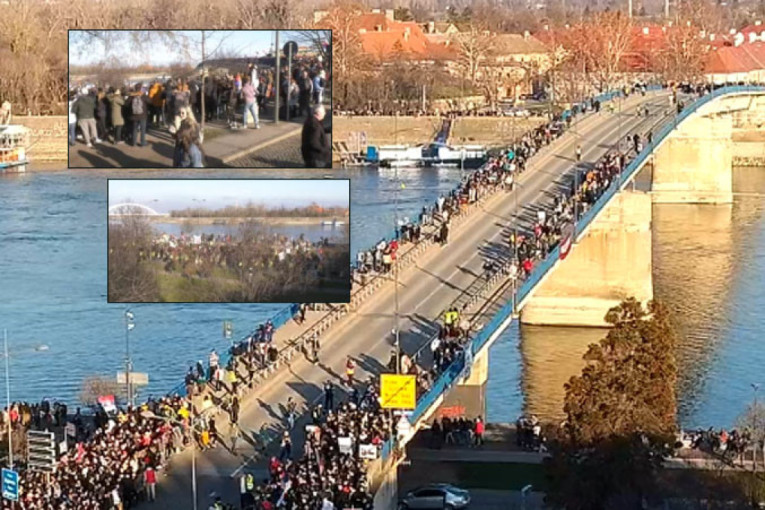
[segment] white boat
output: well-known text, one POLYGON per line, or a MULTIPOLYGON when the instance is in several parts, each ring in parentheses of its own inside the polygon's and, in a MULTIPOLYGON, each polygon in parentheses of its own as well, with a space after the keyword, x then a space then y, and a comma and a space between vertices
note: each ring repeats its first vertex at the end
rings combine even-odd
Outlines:
POLYGON ((453 147, 439 143, 433 143, 426 145, 418 145, 411 147, 402 145, 382 146, 367 146, 367 161, 385 167, 458 166, 462 165, 466 168, 478 168, 484 163, 487 157, 487 152, 482 146, 472 145, 453 147))
POLYGON ((326 220, 322 222, 323 227, 324 226, 338 226, 343 225, 346 223, 344 221, 336 220, 326 220))
POLYGON ((29 131, 26 127, 19 125, 10 125, 6 126, 0 126, 0 173, 7 172, 24 172, 29 161, 26 155, 26 149, 29 145, 29 131))

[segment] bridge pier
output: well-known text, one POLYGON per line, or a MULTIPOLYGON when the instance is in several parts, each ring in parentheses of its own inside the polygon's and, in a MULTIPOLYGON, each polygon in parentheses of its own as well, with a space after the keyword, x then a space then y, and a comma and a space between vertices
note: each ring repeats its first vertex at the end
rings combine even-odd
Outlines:
POLYGON ((658 149, 654 155, 652 189, 654 203, 732 203, 733 129, 733 116, 724 112, 717 113, 696 114, 679 124, 658 149))
POLYGON ((449 391, 445 393, 443 402, 436 412, 434 417, 449 416, 457 416, 461 415, 470 418, 481 416, 486 420, 486 388, 489 372, 489 352, 486 348, 483 353, 473 360, 470 376, 464 381, 457 384, 449 391))
POLYGON ((527 324, 565 326, 607 327, 604 317, 607 311, 629 296, 644 302, 653 299, 652 268, 651 218, 652 213, 651 198, 647 193, 623 191, 617 194, 601 212, 571 250, 567 258, 561 261, 551 270, 527 303, 522 303, 521 321, 527 324))

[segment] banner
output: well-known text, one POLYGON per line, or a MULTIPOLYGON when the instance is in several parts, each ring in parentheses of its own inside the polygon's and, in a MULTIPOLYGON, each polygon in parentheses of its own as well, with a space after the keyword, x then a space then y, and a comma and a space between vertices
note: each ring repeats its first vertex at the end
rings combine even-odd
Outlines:
POLYGON ((115 399, 114 395, 109 395, 107 396, 102 396, 98 398, 98 403, 103 407, 104 411, 108 413, 111 412, 116 411, 115 399))
POLYGON ((378 456, 378 450, 376 446, 372 444, 363 444, 359 446, 359 457, 363 459, 367 459, 372 460, 376 459, 378 456))
POLYGON ((349 437, 338 437, 338 445, 340 453, 351 454, 353 450, 352 443, 352 439, 349 437))
POLYGON ((562 234, 562 238, 560 244, 560 253, 559 257, 561 260, 566 258, 571 248, 573 243, 574 233, 574 224, 570 224, 564 228, 562 234))

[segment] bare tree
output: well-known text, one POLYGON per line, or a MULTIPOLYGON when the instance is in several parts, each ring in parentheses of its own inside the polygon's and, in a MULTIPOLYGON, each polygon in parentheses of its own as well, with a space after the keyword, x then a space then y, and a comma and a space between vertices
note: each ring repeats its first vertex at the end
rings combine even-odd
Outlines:
POLYGON ((474 23, 470 23, 465 30, 459 32, 453 36, 453 40, 457 47, 459 62, 460 66, 464 69, 467 76, 473 85, 477 83, 478 73, 482 61, 486 59, 491 50, 495 37, 483 26, 474 23))
POLYGON ((113 395, 118 396, 124 389, 123 385, 118 384, 116 380, 101 376, 90 376, 84 379, 79 394, 79 399, 84 405, 93 406, 97 404, 99 397, 113 395))

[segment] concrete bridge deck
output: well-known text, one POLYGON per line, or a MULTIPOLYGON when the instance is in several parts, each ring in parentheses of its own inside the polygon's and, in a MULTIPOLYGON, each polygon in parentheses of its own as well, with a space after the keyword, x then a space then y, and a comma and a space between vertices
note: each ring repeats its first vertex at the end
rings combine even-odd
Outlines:
MULTIPOLYGON (((635 108, 645 103, 666 104, 666 94, 661 92, 644 97, 633 96, 625 101, 621 114, 591 115, 580 120, 575 133, 573 129, 531 159, 527 170, 519 179, 520 186, 512 193, 500 192, 485 201, 480 208, 453 228, 449 244, 443 247, 431 244, 419 257, 416 264, 401 272, 399 289, 401 345, 404 352, 413 353, 436 332, 436 322, 444 308, 451 304, 482 272, 486 255, 500 251, 504 243, 503 233, 511 228, 516 214, 521 223, 529 220, 539 204, 550 202, 561 186, 565 186, 573 165, 576 144, 583 146, 582 162, 594 163, 621 137, 652 120, 635 116, 635 108)), ((382 370, 391 353, 394 309, 393 285, 385 285, 369 298, 352 314, 336 322, 323 337, 319 364, 312 364, 302 358, 294 358, 289 366, 277 372, 259 386, 257 393, 244 397, 239 426, 245 434, 251 434, 265 425, 277 430, 283 427, 282 407, 291 395, 300 405, 308 405, 321 397, 321 386, 328 379, 340 384, 346 358, 349 354, 358 361, 357 378, 361 380, 382 370)), ((238 498, 238 485, 231 477, 255 466, 257 460, 250 446, 244 441, 233 453, 220 446, 197 455, 198 484, 201 504, 207 502, 207 494, 214 491, 232 501, 238 498)), ((179 501, 189 502, 190 493, 190 452, 186 451, 172 459, 169 477, 163 477, 158 492, 158 500, 151 508, 177 508, 179 501)), ((302 443, 296 433, 295 445, 302 443)))

